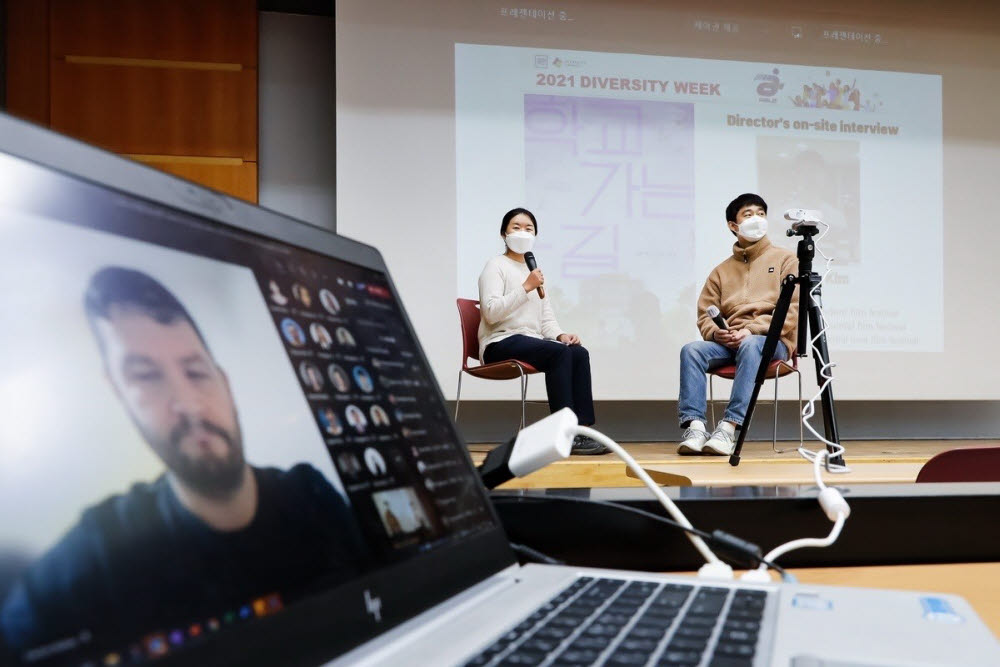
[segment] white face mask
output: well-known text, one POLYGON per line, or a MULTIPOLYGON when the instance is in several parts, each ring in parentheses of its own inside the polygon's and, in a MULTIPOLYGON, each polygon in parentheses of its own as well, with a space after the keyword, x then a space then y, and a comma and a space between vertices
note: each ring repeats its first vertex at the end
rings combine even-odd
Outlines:
POLYGON ((751 241, 758 241, 766 235, 767 231, 767 220, 762 216, 756 215, 745 220, 739 224, 739 229, 738 234, 745 239, 751 241))
POLYGON ((518 231, 505 235, 505 242, 508 248, 515 253, 519 254, 523 254, 532 250, 535 237, 531 232, 523 231, 518 231))

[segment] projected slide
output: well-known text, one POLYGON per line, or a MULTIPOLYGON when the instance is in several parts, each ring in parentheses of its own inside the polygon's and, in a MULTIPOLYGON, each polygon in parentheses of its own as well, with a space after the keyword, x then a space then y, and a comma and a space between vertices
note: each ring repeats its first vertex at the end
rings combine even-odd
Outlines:
POLYGON ((503 211, 521 204, 537 213, 540 234, 535 253, 548 279, 555 310, 565 330, 578 332, 594 352, 595 363, 637 372, 696 337, 694 300, 710 270, 729 255, 734 239, 725 227, 724 207, 737 193, 758 192, 769 202, 770 239, 793 250, 797 239, 786 239, 783 212, 792 206, 821 210, 831 229, 819 248, 836 260, 823 292, 833 350, 935 352, 942 350, 942 205, 941 76, 933 75, 684 58, 457 44, 455 48, 455 91, 458 235, 458 293, 467 293, 489 256, 503 251, 497 228, 503 211))

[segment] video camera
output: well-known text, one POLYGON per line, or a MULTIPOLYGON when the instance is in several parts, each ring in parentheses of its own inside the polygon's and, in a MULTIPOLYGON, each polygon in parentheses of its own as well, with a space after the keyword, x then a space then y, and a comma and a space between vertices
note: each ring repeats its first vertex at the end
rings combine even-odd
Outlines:
POLYGON ((822 211, 799 208, 785 210, 784 218, 792 223, 790 228, 786 232, 786 236, 796 236, 815 235, 818 231, 818 225, 823 224, 822 215, 822 211))

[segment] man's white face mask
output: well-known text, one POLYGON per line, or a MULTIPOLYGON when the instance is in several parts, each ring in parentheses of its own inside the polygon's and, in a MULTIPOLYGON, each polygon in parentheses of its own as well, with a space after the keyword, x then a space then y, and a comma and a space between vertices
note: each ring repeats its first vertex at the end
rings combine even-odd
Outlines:
POLYGON ((508 248, 515 253, 519 254, 523 254, 532 250, 535 237, 535 235, 527 231, 519 231, 510 233, 505 236, 505 242, 508 248))
POLYGON ((749 241, 758 241, 766 235, 767 231, 767 222, 766 218, 760 215, 756 215, 752 217, 745 219, 739 225, 738 235, 743 238, 749 241))

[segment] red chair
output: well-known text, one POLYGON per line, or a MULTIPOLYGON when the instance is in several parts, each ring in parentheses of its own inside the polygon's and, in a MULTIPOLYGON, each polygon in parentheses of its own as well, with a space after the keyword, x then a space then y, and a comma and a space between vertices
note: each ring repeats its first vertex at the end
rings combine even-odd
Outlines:
MULTIPOLYGON (((802 379, 797 362, 798 358, 793 348, 788 361, 780 360, 774 360, 769 364, 766 379, 773 379, 775 388, 773 404, 773 423, 772 450, 777 453, 784 453, 790 450, 777 450, 776 445, 778 409, 778 378, 795 373, 798 379, 799 411, 800 416, 802 411, 802 379)), ((709 403, 713 425, 717 424, 716 419, 714 394, 712 381, 715 376, 725 379, 734 380, 737 369, 736 365, 729 365, 709 370, 709 403)), ((800 438, 799 444, 802 445, 804 432, 801 418, 799 422, 800 438)))
POLYGON ((916 479, 916 483, 949 482, 993 482, 1000 481, 1000 446, 957 449, 942 452, 934 456, 923 465, 916 479))
POLYGON ((513 359, 487 364, 479 363, 479 347, 478 332, 481 316, 478 300, 457 298, 456 302, 460 316, 463 343, 462 366, 459 372, 454 420, 458 417, 462 379, 464 373, 481 378, 495 380, 506 380, 519 378, 521 382, 521 412, 520 429, 525 427, 525 407, 528 382, 528 376, 540 372, 526 362, 513 359), (477 365, 471 366, 467 365, 470 359, 476 360, 477 365))

